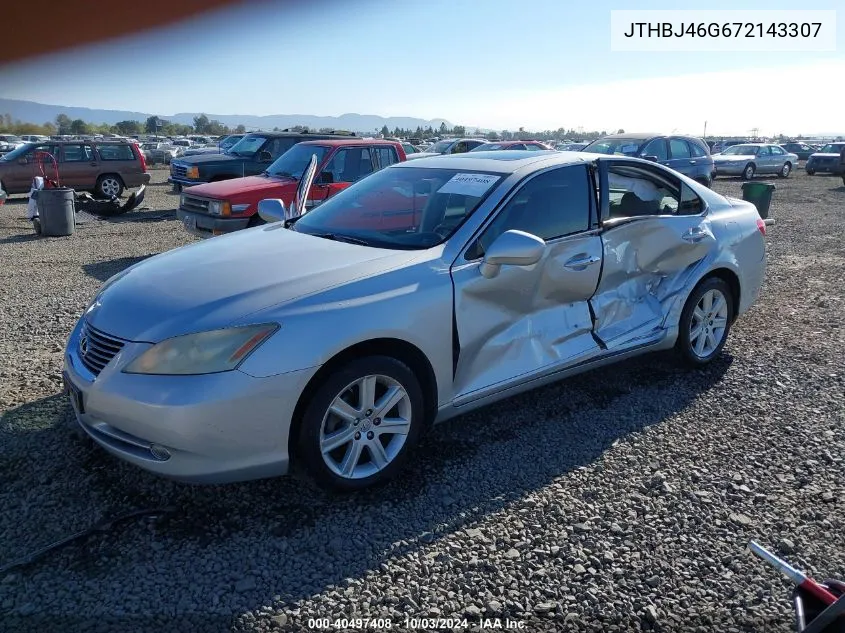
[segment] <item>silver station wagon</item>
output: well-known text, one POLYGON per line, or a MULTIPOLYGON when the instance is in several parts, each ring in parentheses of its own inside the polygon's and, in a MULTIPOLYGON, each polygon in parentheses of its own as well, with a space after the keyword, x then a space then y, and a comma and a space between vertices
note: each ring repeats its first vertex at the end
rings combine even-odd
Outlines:
MULTIPOLYGON (((755 303, 765 275, 765 224, 752 204, 724 197, 673 170, 643 159, 569 152, 496 151, 427 158, 396 164, 366 178, 300 217, 277 201, 262 201, 260 211, 269 224, 173 250, 136 264, 106 282, 69 336, 64 366, 66 384, 79 424, 97 443, 120 458, 155 473, 189 482, 223 482, 282 475, 296 462, 323 486, 346 490, 363 488, 396 476, 422 433, 431 425, 492 402, 592 368, 646 352, 674 348, 690 365, 705 365, 721 353, 733 321, 755 303)), ((309 191, 313 170, 302 177, 299 191, 309 191)))

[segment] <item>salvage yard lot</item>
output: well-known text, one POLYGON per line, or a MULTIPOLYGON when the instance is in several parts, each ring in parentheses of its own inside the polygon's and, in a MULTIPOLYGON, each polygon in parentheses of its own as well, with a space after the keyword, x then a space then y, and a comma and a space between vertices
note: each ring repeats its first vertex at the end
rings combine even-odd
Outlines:
MULTIPOLYGON (((80 438, 61 390, 61 358, 66 337, 102 281, 142 258, 194 241, 174 218, 178 201, 158 169, 148 189, 145 208, 115 219, 84 221, 71 238, 37 238, 25 218, 25 197, 15 197, 0 212, 0 567, 104 518, 136 509, 173 508, 160 519, 133 520, 49 554, 32 565, 0 574, 0 631, 204 631, 303 630, 314 617, 391 617, 394 629, 402 629, 405 616, 507 617, 525 623, 525 630, 790 631, 793 624, 787 583, 742 550, 751 538, 786 555, 792 563, 819 578, 843 575, 845 552, 839 542, 845 523, 845 368, 844 361, 845 189, 839 179, 795 173, 789 180, 778 180, 769 237, 769 271, 760 301, 734 328, 722 358, 703 370, 686 370, 664 354, 608 367, 495 405, 435 428, 422 443, 405 476, 384 488, 352 496, 330 495, 294 477, 210 488, 171 483, 120 462, 80 438)), ((719 178, 713 188, 739 196, 740 181, 719 178)))

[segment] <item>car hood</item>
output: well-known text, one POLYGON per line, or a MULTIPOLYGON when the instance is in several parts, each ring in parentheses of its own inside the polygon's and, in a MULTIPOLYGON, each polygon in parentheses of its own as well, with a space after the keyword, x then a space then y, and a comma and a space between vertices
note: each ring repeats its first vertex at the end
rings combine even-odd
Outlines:
POLYGON ((198 165, 216 163, 224 163, 249 160, 247 157, 241 157, 229 154, 223 154, 218 153, 214 154, 195 154, 183 156, 180 156, 176 162, 191 165, 198 165))
POLYGON ((441 156, 441 154, 436 152, 420 152, 416 153, 407 155, 407 160, 413 159, 429 157, 436 156, 441 156))
POLYGON ((757 157, 753 155, 727 155, 717 154, 712 156, 715 163, 724 162, 732 162, 737 161, 752 160, 757 157))
POLYGON ((262 176, 249 176, 240 178, 230 179, 193 186, 183 189, 186 194, 217 199, 228 199, 235 195, 268 190, 278 191, 279 186, 289 185, 293 191, 296 186, 296 180, 292 178, 281 178, 262 176))
POLYGON ((836 158, 840 157, 841 153, 827 153, 815 152, 810 155, 810 158, 836 158))
POLYGON ((362 278, 381 273, 406 264, 418 256, 419 252, 380 249, 334 241, 284 229, 279 222, 206 240, 170 251, 139 262, 116 276, 106 284, 84 315, 92 326, 114 336, 128 340, 154 343, 173 336, 224 327, 257 311, 282 304, 362 278))

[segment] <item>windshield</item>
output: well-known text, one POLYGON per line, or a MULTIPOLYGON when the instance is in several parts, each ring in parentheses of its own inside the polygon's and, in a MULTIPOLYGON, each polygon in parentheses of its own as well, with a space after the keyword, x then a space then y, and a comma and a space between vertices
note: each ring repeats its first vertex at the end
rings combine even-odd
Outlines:
POLYGON ((485 143, 469 151, 487 151, 500 150, 506 147, 502 144, 498 143, 485 143))
POLYGON ((291 177, 299 179, 302 175, 313 155, 317 155, 318 167, 329 149, 328 147, 311 145, 305 145, 297 144, 284 153, 264 171, 267 175, 278 177, 291 177))
POLYGON ((297 221, 293 226, 296 231, 338 239, 364 243, 369 246, 397 249, 427 249, 447 240, 504 178, 504 174, 484 172, 464 172, 454 169, 434 169, 403 167, 385 168, 369 176, 329 199, 297 221))
POLYGON ((261 136, 252 136, 250 135, 243 138, 230 148, 229 153, 241 156, 252 156, 262 147, 267 140, 267 137, 261 136))
POLYGON ((437 153, 443 153, 447 151, 451 146, 455 142, 452 140, 446 140, 435 143, 425 150, 426 152, 437 153))
POLYGON ((233 147, 239 141, 244 137, 242 136, 230 136, 220 141, 219 146, 222 150, 227 150, 233 147))
POLYGON ((615 138, 613 139, 601 139, 594 142, 585 147, 583 151, 588 152, 602 154, 616 155, 637 156, 643 143, 643 139, 615 138))
POLYGON ((827 144, 818 152, 821 153, 840 153, 841 150, 845 145, 827 144))
POLYGON ((730 155, 756 155, 756 154, 760 146, 752 145, 734 145, 724 150, 721 154, 730 155))
POLYGON ((2 156, 0 156, 0 160, 8 161, 9 160, 15 160, 27 153, 31 149, 33 148, 34 144, 30 143, 18 147, 10 152, 7 153, 2 156))

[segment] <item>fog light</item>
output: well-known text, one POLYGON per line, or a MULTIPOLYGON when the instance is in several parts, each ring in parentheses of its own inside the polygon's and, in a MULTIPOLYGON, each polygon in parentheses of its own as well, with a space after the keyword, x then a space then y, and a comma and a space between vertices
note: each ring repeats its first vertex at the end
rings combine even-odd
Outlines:
POLYGON ((158 445, 153 444, 150 448, 150 452, 154 458, 160 461, 166 461, 172 456, 169 452, 165 447, 158 445))

